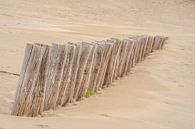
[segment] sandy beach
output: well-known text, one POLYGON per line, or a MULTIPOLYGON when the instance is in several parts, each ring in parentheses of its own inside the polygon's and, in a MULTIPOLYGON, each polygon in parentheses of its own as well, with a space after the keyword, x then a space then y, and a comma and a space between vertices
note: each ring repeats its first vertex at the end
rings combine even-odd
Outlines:
POLYGON ((193 129, 195 126, 195 46, 195 0, 133 0, 88 0, 84 1, 78 0, 27 0, 0 0, 0 129, 127 129, 131 128, 136 129, 193 129), (125 37, 138 34, 164 35, 169 37, 168 43, 163 50, 152 53, 147 59, 136 66, 129 75, 113 83, 111 87, 106 89, 101 93, 77 103, 52 111, 45 112, 43 117, 32 118, 11 116, 11 109, 14 101, 14 97, 23 59, 25 47, 26 43, 46 43, 44 44, 84 41, 91 41, 105 39, 113 37, 125 37))

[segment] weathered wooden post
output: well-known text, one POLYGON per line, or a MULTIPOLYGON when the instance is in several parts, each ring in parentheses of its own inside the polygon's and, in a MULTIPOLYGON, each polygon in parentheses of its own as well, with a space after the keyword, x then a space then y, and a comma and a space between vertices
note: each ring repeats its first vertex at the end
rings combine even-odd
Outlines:
POLYGON ((131 46, 130 50, 129 51, 129 55, 130 53, 129 58, 128 64, 126 69, 128 74, 129 71, 130 73, 130 71, 133 66, 133 62, 134 64, 133 59, 134 55, 135 47, 136 40, 134 39, 129 39, 131 46))
POLYGON ((166 40, 168 40, 168 37, 160 36, 161 40, 160 44, 159 49, 162 49, 164 45, 166 40))
POLYGON ((111 84, 113 82, 113 78, 116 65, 117 60, 119 53, 120 44, 119 41, 120 43, 119 39, 110 39, 112 40, 107 40, 107 42, 109 42, 113 43, 113 49, 110 56, 108 63, 108 67, 107 68, 105 77, 104 84, 105 85, 108 87, 110 83, 111 84))
POLYGON ((142 48, 143 45, 142 40, 142 36, 139 36, 138 39, 139 42, 138 43, 139 45, 138 46, 137 59, 137 63, 141 62, 142 48))
POLYGON ((137 64, 138 60, 138 54, 139 46, 139 42, 136 38, 136 42, 134 46, 135 48, 134 47, 135 51, 134 49, 133 63, 133 67, 137 64))
POLYGON ((102 75, 101 82, 99 87, 101 88, 105 88, 106 86, 104 85, 105 75, 106 77, 106 72, 108 68, 109 60, 111 58, 111 54, 113 50, 114 45, 115 44, 109 41, 108 40, 105 44, 105 58, 103 59, 104 61, 103 70, 102 75))
POLYGON ((133 42, 132 51, 130 57, 128 69, 128 71, 129 73, 131 69, 134 65, 135 59, 135 52, 136 48, 135 50, 136 46, 136 40, 132 39, 131 39, 133 42))
POLYGON ((151 36, 147 36, 147 38, 145 50, 144 58, 145 58, 149 55, 150 51, 151 40, 151 36))
POLYGON ((81 84, 80 88, 78 92, 78 96, 77 96, 76 100, 81 100, 84 96, 85 94, 88 90, 90 83, 90 81, 94 81, 92 80, 93 78, 93 74, 92 76, 93 72, 94 65, 95 57, 94 59, 95 55, 95 54, 97 50, 97 44, 91 43, 89 44, 93 46, 93 47, 89 56, 86 67, 84 71, 85 71, 84 74, 81 84))
POLYGON ((78 70, 79 68, 82 50, 82 44, 77 43, 77 44, 68 43, 74 45, 75 45, 76 49, 75 51, 75 55, 72 68, 72 72, 71 76, 72 74, 70 81, 70 83, 67 88, 67 93, 69 93, 68 97, 67 97, 65 102, 64 105, 65 107, 65 104, 70 102, 70 103, 74 102, 74 91, 77 79, 78 70))
POLYGON ((31 44, 27 44, 26 47, 25 56, 23 62, 23 64, 17 88, 15 100, 12 110, 12 115, 23 116, 35 116, 40 115, 43 111, 43 105, 45 89, 44 85, 45 81, 45 67, 47 59, 48 53, 48 47, 46 46, 35 45, 31 44))
POLYGON ((63 71, 60 84, 59 92, 58 96, 57 105, 65 105, 66 102, 67 104, 67 98, 69 95, 68 86, 69 86, 72 74, 73 60, 74 62, 75 53, 75 49, 76 49, 75 45, 67 44, 66 43, 67 50, 66 48, 67 52, 67 56, 65 61, 64 59, 63 71))
POLYGON ((142 41, 143 47, 142 51, 141 60, 142 62, 145 58, 146 50, 148 38, 147 36, 143 36, 142 41))
POLYGON ((154 36, 150 36, 149 38, 149 42, 148 53, 149 54, 153 52, 153 48, 154 40, 154 36))
POLYGON ((64 83, 66 86, 64 92, 62 92, 62 96, 60 105, 63 106, 64 106, 68 103, 73 101, 73 88, 74 88, 73 86, 75 85, 76 77, 78 69, 78 60, 80 57, 81 49, 81 45, 76 44, 72 43, 68 43, 67 45, 69 49, 68 54, 68 58, 67 56, 68 60, 67 62, 68 64, 67 69, 68 74, 67 78, 68 82, 66 84, 64 83))
POLYGON ((97 82, 96 91, 97 91, 102 88, 104 87, 102 87, 103 85, 105 76, 107 67, 108 66, 108 62, 113 48, 113 43, 109 43, 105 41, 101 42, 103 46, 103 54, 100 66, 99 73, 97 80, 96 84, 97 82))
POLYGON ((79 61, 79 66, 77 76, 76 85, 75 85, 73 97, 75 101, 78 99, 79 90, 85 88, 80 86, 83 86, 82 83, 83 79, 85 80, 87 78, 85 78, 88 73, 87 73, 86 69, 87 63, 89 58, 92 53, 92 50, 93 46, 91 44, 83 42, 84 43, 81 43, 82 46, 81 57, 79 61))
POLYGON ((127 49, 127 51, 125 59, 125 63, 123 68, 121 76, 123 77, 123 76, 128 74, 128 69, 130 66, 129 67, 130 63, 130 59, 132 58, 130 58, 132 53, 133 45, 134 44, 133 40, 129 39, 125 39, 128 44, 127 47, 126 51, 127 49))
POLYGON ((125 64, 127 52, 128 46, 128 42, 129 41, 125 40, 120 41, 122 42, 122 45, 120 55, 120 61, 119 59, 120 62, 118 70, 118 77, 122 77, 122 71, 125 64))
POLYGON ((119 78, 119 74, 120 64, 122 62, 120 62, 122 58, 123 54, 120 53, 124 53, 121 51, 124 50, 124 44, 121 39, 118 43, 119 43, 119 46, 116 60, 116 64, 114 70, 113 80, 117 80, 119 78))
POLYGON ((152 52, 154 52, 156 49, 156 42, 157 38, 158 37, 154 36, 152 48, 152 52))
POLYGON ((44 110, 53 109, 55 109, 57 102, 60 87, 60 83, 63 70, 64 60, 66 60, 67 56, 66 46, 64 45, 62 45, 52 44, 51 48, 50 48, 47 65, 46 72, 46 80, 45 85, 46 89, 45 96, 44 106, 44 110))

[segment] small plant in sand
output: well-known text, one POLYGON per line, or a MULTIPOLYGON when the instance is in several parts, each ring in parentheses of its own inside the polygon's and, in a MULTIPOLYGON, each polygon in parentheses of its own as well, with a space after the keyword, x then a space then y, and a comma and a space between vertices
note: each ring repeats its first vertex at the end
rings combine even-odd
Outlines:
POLYGON ((94 96, 95 94, 95 92, 91 90, 89 90, 85 93, 85 97, 87 97, 87 98, 91 96, 94 96))

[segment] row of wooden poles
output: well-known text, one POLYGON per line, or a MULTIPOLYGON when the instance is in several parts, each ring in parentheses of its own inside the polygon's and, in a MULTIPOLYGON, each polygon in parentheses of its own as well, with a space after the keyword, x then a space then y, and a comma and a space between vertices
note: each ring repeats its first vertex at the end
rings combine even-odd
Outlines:
POLYGON ((87 92, 92 92, 97 93, 101 89, 109 87, 112 82, 126 75, 130 72, 131 68, 141 61, 143 61, 149 54, 155 50, 162 49, 165 42, 167 38, 162 36, 132 36, 125 39, 111 39, 103 41, 98 41, 91 43, 82 42, 80 43, 67 43, 62 45, 58 44, 52 44, 52 46, 45 45, 41 44, 27 44, 22 68, 17 88, 15 100, 12 111, 12 115, 23 116, 34 116, 41 115, 44 110, 54 109, 59 106, 66 106, 67 103, 72 103, 80 100, 84 97, 87 92))

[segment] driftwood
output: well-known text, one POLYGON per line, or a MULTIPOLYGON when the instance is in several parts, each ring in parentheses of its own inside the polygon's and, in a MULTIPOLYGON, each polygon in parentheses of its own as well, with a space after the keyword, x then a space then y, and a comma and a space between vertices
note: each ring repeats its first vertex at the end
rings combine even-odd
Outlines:
POLYGON ((156 50, 162 49, 168 37, 158 36, 149 36, 143 35, 141 36, 131 36, 127 39, 117 39, 113 38, 109 40, 99 41, 92 43, 67 43, 63 45, 54 44, 50 46, 39 44, 27 44, 22 68, 17 88, 15 100, 12 111, 12 115, 25 116, 34 116, 41 115, 44 110, 54 109, 59 106, 66 106, 67 103, 72 103, 81 100, 88 93, 96 93, 100 90, 104 88, 109 87, 112 82, 128 74, 134 66, 138 63, 142 61, 152 52, 156 50))

